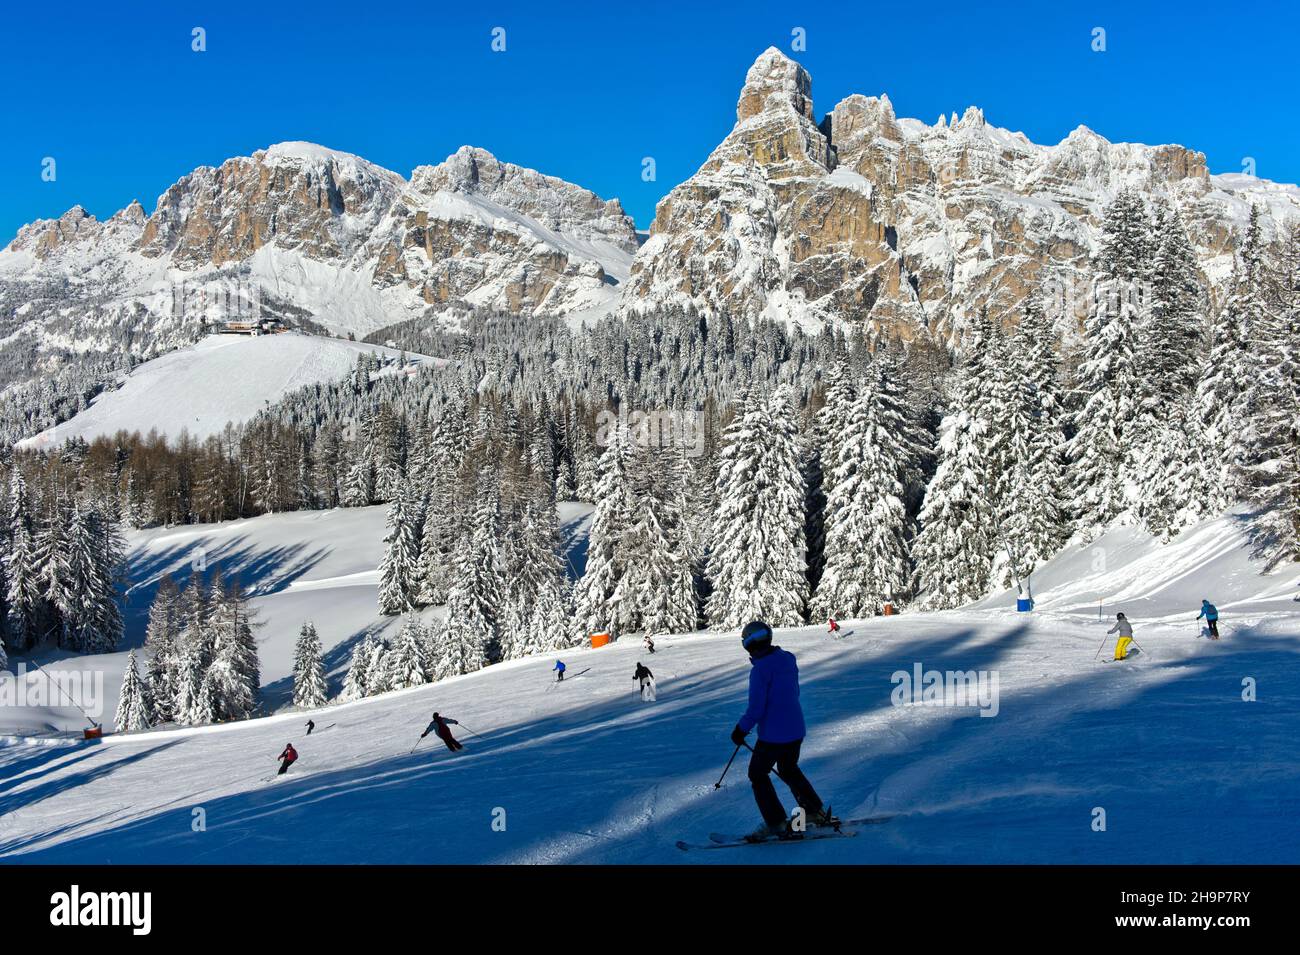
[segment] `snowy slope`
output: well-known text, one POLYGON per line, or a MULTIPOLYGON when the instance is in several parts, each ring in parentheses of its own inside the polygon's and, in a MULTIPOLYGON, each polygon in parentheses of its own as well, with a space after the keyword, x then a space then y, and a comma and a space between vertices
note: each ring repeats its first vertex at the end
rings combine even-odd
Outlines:
MULTIPOLYGON (((378 346, 337 339, 288 333, 255 337, 212 335, 190 346, 141 364, 128 375, 120 388, 100 394, 86 410, 59 425, 18 444, 23 448, 54 446, 75 435, 89 439, 123 430, 147 434, 152 428, 175 438, 183 429, 199 440, 221 432, 228 422, 241 423, 290 392, 309 385, 339 380, 354 371, 358 354, 373 353, 394 364, 401 352, 378 346)), ((436 360, 408 355, 411 367, 436 360)))
POLYGON ((552 687, 550 658, 517 661, 443 683, 324 710, 314 717, 324 731, 305 739, 299 713, 228 726, 107 738, 102 744, 7 744, 0 756, 0 855, 23 862, 567 862, 711 864, 729 862, 1300 862, 1300 832, 1286 823, 1300 808, 1300 605, 1293 601, 1299 568, 1292 564, 1265 578, 1232 571, 1245 543, 1233 517, 1197 526, 1171 549, 1117 530, 1100 538, 1107 568, 1091 549, 1067 551, 1038 576, 1039 612, 1017 616, 1004 596, 968 610, 851 622, 845 640, 831 641, 818 626, 781 632, 779 642, 799 655, 809 732, 803 766, 841 815, 901 814, 850 839, 682 854, 673 842, 751 827, 755 814, 740 759, 720 792, 712 787, 730 751, 727 735, 742 708, 747 666, 733 634, 665 637, 649 663, 659 680, 658 703, 639 703, 630 677, 642 651, 635 642, 564 654, 572 679, 552 687), (997 716, 983 719, 973 708, 891 705, 892 673, 923 668, 997 674, 997 716), (1122 664, 1093 661, 1101 637, 1092 590, 1131 609, 1143 653, 1122 664), (434 708, 461 720, 467 749, 455 757, 426 741, 410 752, 434 708), (1224 639, 1216 644, 1194 636, 1190 595, 1215 598, 1224 611, 1224 639), (303 757, 285 780, 266 783, 287 740, 293 740, 303 757), (1240 700, 1244 677, 1258 680, 1258 702, 1240 700), (1107 810, 1107 831, 1090 828, 1096 806, 1107 810), (206 832, 191 831, 192 811, 205 810, 206 832), (491 827, 500 809, 506 812, 506 831, 491 827))
MULTIPOLYGON (((142 645, 149 606, 165 573, 184 585, 199 564, 209 576, 218 570, 245 586, 251 608, 260 622, 257 632, 265 708, 271 712, 289 703, 294 643, 304 620, 312 620, 322 641, 323 656, 332 696, 339 691, 353 648, 366 634, 395 633, 401 620, 377 614, 378 565, 383 551, 385 506, 278 514, 218 524, 149 529, 128 535, 128 585, 125 608, 126 639, 119 653, 92 656, 38 655, 36 661, 54 674, 79 674, 89 681, 102 674, 98 711, 90 714, 111 728, 128 650, 142 645)), ((50 734, 78 730, 86 724, 80 713, 50 688, 46 678, 29 665, 25 680, 34 688, 41 687, 51 699, 48 706, 0 707, 0 733, 50 734)), ((579 576, 585 568, 585 543, 592 509, 586 504, 560 503, 562 543, 572 575, 579 576)), ((13 657, 9 667, 14 671, 20 659, 13 657)))

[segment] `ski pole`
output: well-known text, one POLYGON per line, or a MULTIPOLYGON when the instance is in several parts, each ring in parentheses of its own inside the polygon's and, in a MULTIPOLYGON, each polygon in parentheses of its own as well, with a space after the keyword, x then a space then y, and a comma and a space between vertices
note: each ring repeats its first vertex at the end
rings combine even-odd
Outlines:
POLYGON ((1109 634, 1103 637, 1103 640, 1097 652, 1094 657, 1094 660, 1098 659, 1101 651, 1104 648, 1107 641, 1105 637, 1109 635, 1109 634))
POLYGON ((720 788, 725 777, 740 748, 741 748, 739 743, 733 752, 732 756, 728 761, 724 770, 718 781, 715 784, 715 790, 720 788))
POLYGON ((414 753, 418 747, 419 743, 424 738, 423 734, 417 741, 415 745, 410 752, 410 754, 414 754, 414 753))
POLYGON ((485 738, 466 726, 462 723, 457 724, 467 732, 474 736, 478 738, 485 738))

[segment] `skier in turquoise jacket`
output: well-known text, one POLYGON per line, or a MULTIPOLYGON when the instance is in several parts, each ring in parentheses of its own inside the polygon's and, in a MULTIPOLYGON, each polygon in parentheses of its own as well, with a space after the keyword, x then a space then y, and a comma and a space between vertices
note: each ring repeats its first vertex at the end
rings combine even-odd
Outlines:
POLYGON ((1206 619, 1210 633, 1210 638, 1215 640, 1219 639, 1218 622, 1219 614, 1217 608, 1207 600, 1203 599, 1201 607, 1201 611, 1197 618, 1198 622, 1202 618, 1206 619))

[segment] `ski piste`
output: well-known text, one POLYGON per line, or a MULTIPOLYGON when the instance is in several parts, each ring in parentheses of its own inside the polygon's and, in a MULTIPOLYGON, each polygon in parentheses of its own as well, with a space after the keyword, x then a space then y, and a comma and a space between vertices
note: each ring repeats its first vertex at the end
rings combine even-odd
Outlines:
POLYGON ((783 839, 775 837, 755 842, 748 841, 743 836, 709 833, 709 843, 692 843, 682 840, 677 841, 676 846, 683 851, 707 849, 737 848, 744 846, 758 846, 770 844, 797 844, 804 842, 830 838, 848 838, 858 835, 857 829, 867 826, 882 824, 894 819, 895 815, 864 817, 839 821, 838 826, 829 826, 815 829, 806 832, 797 838, 783 839))

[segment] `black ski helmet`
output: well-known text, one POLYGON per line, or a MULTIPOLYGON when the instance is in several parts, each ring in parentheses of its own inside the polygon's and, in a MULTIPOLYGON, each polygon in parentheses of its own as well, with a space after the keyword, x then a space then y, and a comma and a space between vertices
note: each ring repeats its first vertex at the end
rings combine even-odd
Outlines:
POLYGON ((744 627, 741 634, 742 645, 751 652, 766 643, 770 643, 772 636, 771 628, 765 623, 761 621, 753 621, 744 627))

